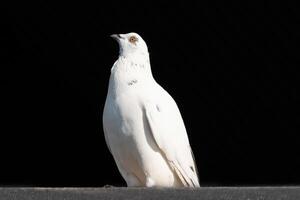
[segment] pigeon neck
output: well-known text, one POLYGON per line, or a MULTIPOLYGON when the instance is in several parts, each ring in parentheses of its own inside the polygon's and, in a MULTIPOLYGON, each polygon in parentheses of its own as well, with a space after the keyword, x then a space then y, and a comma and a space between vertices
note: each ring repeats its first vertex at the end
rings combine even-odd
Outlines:
POLYGON ((118 60, 115 63, 111 70, 111 82, 112 86, 116 87, 120 87, 123 85, 127 86, 129 82, 133 80, 138 80, 140 84, 141 83, 151 81, 153 81, 153 77, 152 74, 149 60, 149 56, 145 57, 146 56, 135 56, 132 55, 128 56, 119 56, 118 60))
POLYGON ((149 54, 133 53, 131 54, 123 55, 121 54, 118 59, 115 65, 112 69, 112 72, 118 72, 118 71, 125 75, 128 74, 134 74, 136 73, 141 75, 144 74, 147 76, 151 76, 152 78, 152 75, 149 58, 149 54))
POLYGON ((121 50, 119 55, 119 59, 121 57, 129 59, 138 61, 141 60, 143 61, 148 60, 149 62, 149 54, 146 50, 146 52, 142 51, 134 52, 123 51, 121 50))

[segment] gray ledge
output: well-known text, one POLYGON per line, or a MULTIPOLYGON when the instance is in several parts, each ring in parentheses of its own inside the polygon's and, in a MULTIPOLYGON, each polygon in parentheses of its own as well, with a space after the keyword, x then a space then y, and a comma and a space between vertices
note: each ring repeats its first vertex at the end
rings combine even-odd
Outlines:
POLYGON ((81 200, 85 199, 92 200, 102 200, 127 199, 136 200, 143 199, 141 200, 152 199, 182 199, 187 200, 191 199, 208 200, 286 200, 300 200, 300 187, 203 187, 199 189, 171 189, 137 188, 121 188, 117 187, 109 188, 51 188, 9 187, 0 187, 0 200, 51 200, 53 199, 58 200, 81 200))

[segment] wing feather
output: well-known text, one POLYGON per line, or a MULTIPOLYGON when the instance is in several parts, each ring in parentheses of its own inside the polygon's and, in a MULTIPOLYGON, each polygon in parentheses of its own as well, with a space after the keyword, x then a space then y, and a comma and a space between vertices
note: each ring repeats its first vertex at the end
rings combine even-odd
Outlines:
POLYGON ((150 128, 150 131, 157 145, 161 151, 164 155, 166 161, 176 174, 179 178, 184 186, 189 187, 199 187, 199 183, 196 169, 193 157, 189 143, 184 125, 179 111, 176 104, 174 109, 174 104, 163 105, 159 105, 151 103, 147 103, 144 107, 145 116, 150 128), (162 109, 157 109, 159 107, 162 109))

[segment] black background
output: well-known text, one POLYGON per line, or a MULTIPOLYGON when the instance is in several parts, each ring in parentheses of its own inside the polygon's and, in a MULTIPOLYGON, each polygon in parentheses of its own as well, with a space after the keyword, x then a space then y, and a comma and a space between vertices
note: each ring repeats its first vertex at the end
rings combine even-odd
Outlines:
POLYGON ((0 171, 0 185, 53 186, 102 186, 106 184, 122 186, 124 183, 105 144, 102 129, 102 113, 106 95, 110 70, 118 55, 118 45, 108 36, 113 33, 138 32, 149 46, 152 69, 155 78, 175 99, 182 113, 199 169, 201 185, 292 185, 300 183, 300 175, 299 108, 299 88, 297 84, 299 78, 297 74, 299 50, 296 40, 299 36, 297 29, 300 23, 296 5, 263 2, 247 4, 213 3, 156 3, 127 1, 106 3, 100 1, 89 3, 85 1, 65 3, 49 1, 25 2, 2 6, 1 61, 1 86, 0 171))

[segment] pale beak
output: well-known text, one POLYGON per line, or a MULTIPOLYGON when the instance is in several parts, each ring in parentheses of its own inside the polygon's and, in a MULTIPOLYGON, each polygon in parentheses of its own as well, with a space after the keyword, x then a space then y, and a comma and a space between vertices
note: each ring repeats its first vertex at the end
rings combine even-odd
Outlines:
POLYGON ((112 37, 114 39, 118 41, 119 40, 123 37, 120 36, 120 34, 113 34, 109 36, 112 37))

